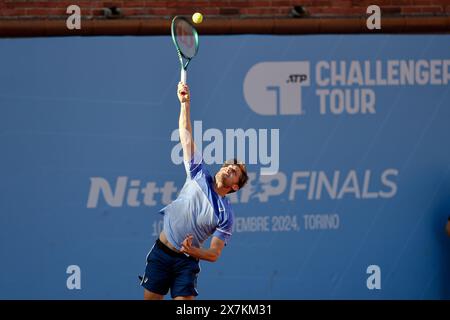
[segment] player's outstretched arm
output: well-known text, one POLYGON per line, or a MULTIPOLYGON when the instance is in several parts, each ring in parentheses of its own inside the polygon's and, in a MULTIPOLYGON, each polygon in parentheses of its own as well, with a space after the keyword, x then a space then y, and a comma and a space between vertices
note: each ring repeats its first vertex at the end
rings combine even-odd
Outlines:
POLYGON ((177 93, 180 104, 179 127, 180 140, 183 150, 183 155, 184 159, 188 161, 192 158, 194 151, 194 143, 192 135, 192 130, 190 116, 190 96, 189 87, 184 83, 181 82, 178 84, 177 93))

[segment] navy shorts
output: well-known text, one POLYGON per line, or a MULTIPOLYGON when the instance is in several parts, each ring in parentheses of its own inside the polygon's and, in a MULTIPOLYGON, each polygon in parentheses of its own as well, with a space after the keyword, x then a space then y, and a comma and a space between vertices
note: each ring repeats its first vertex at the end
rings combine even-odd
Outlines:
POLYGON ((199 260, 174 251, 169 248, 158 239, 153 247, 147 256, 147 262, 144 276, 142 277, 141 284, 145 289, 157 294, 166 295, 170 289, 172 298, 179 296, 197 296, 197 278, 200 271, 199 260))

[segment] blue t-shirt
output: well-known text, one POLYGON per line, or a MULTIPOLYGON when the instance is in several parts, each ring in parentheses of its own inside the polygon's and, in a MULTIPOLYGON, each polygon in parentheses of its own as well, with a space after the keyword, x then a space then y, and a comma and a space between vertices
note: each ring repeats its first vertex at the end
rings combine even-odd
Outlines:
POLYGON ((171 203, 159 211, 164 214, 164 221, 163 230, 166 235, 168 240, 173 246, 179 250, 181 249, 181 244, 188 234, 193 234, 193 245, 199 247, 212 235, 222 240, 227 243, 231 236, 234 215, 230 204, 227 198, 219 195, 213 190, 214 181, 207 169, 200 154, 195 152, 191 160, 184 163, 187 175, 186 181, 177 198, 171 203))

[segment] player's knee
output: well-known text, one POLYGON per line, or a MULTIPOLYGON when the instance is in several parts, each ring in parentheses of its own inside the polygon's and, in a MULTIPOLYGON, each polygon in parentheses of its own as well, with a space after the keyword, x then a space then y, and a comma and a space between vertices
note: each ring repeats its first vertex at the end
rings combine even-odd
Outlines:
POLYGON ((164 296, 150 291, 144 288, 144 300, 162 300, 164 296))
POLYGON ((174 300, 195 300, 195 296, 176 296, 178 297, 174 297, 174 300))

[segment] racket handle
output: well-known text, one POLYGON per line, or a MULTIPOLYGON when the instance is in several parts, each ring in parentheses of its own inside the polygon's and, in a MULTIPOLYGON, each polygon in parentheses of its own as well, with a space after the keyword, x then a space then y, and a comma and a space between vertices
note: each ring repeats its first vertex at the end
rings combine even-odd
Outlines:
POLYGON ((181 80, 180 80, 182 83, 186 83, 187 75, 187 73, 185 69, 183 68, 181 68, 181 80))

